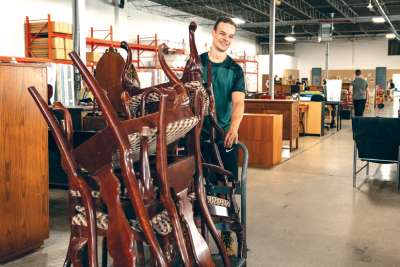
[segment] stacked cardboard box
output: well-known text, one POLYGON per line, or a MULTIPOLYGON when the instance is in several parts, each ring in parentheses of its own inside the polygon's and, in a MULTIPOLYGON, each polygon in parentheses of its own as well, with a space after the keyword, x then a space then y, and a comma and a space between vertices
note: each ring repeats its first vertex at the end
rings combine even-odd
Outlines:
MULTIPOLYGON (((73 34, 72 33, 72 25, 68 23, 62 22, 51 22, 52 31, 62 35, 59 37, 51 37, 52 59, 69 59, 68 54, 72 50, 73 46, 73 42, 69 34, 73 34), (68 34, 64 36, 61 34, 68 34)), ((36 22, 34 23, 29 23, 29 33, 32 37, 34 36, 36 37, 31 39, 30 50, 32 54, 32 57, 49 58, 48 27, 48 22, 36 22)))
POLYGON ((68 55, 73 49, 73 40, 71 39, 64 39, 65 43, 64 41, 65 51, 65 59, 70 59, 68 55))
MULTIPOLYGON (((72 34, 72 24, 67 23, 63 22, 50 22, 51 27, 53 32, 57 33, 72 34)), ((33 33, 48 33, 48 23, 46 22, 35 22, 33 23, 29 23, 30 32, 33 33)))
POLYGON ((101 57, 102 55, 102 53, 96 52, 87 52, 86 55, 86 61, 88 62, 92 62, 97 63, 101 57))
MULTIPOLYGON (((47 58, 49 57, 48 52, 48 38, 36 38, 32 40, 31 47, 32 56, 34 57, 47 58)), ((52 57, 55 59, 65 59, 65 44, 64 38, 56 37, 52 38, 51 39, 52 53, 52 57)))

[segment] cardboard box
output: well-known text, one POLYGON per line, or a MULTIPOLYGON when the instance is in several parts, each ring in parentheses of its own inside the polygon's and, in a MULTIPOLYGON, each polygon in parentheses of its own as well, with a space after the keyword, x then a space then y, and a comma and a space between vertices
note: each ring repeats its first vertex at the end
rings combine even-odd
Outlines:
POLYGON ((73 41, 74 40, 65 38, 64 41, 64 43, 65 49, 70 50, 74 49, 73 48, 73 41))
POLYGON ((102 55, 102 53, 96 52, 87 52, 86 55, 86 61, 89 62, 98 62, 102 55))
MULTIPOLYGON (((32 57, 43 58, 49 58, 48 51, 48 49, 33 49, 32 52, 32 57)), ((65 58, 65 49, 52 49, 52 58, 55 59, 59 59, 64 60, 65 58)))
MULTIPOLYGON (((48 48, 48 38, 37 38, 32 40, 32 49, 43 49, 48 48)), ((51 41, 52 41, 52 48, 57 49, 64 49, 65 47, 64 42, 64 38, 57 37, 53 37, 51 41)))
POLYGON ((65 59, 70 60, 69 53, 73 51, 72 49, 66 49, 65 52, 65 59))
MULTIPOLYGON (((59 33, 72 34, 72 24, 67 23, 63 22, 51 22, 51 25, 53 32, 59 33)), ((32 33, 48 33, 48 27, 47 22, 35 22, 33 23, 29 23, 30 31, 32 33)))

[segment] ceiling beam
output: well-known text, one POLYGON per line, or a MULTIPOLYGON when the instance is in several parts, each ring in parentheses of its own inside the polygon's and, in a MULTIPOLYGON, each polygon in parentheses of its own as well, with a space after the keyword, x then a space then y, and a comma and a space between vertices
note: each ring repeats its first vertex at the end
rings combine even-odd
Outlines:
POLYGON ((325 1, 338 11, 341 15, 348 19, 350 19, 352 20, 353 18, 358 16, 358 14, 343 0, 325 0, 325 1))
MULTIPOLYGON (((309 25, 325 23, 329 23, 333 20, 330 19, 310 19, 308 20, 298 20, 286 21, 276 22, 276 26, 301 25, 309 25)), ((333 19, 334 24, 338 24, 359 23, 371 23, 372 21, 373 16, 367 16, 363 17, 353 17, 349 19, 339 18, 335 18, 333 19)), ((269 22, 257 22, 255 23, 246 23, 239 26, 242 28, 268 28, 269 26, 269 22)), ((393 15, 389 17, 392 22, 400 21, 400 15, 393 15)))
POLYGON ((328 17, 324 14, 307 2, 303 0, 282 0, 282 4, 283 3, 308 18, 313 19, 317 19, 326 18, 328 17))
MULTIPOLYGON (((265 0, 237 0, 233 2, 242 7, 252 11, 267 18, 269 18, 269 8, 270 2, 265 0)), ((276 10, 276 20, 279 21, 292 20, 297 19, 299 18, 290 13, 278 7, 276 10)))

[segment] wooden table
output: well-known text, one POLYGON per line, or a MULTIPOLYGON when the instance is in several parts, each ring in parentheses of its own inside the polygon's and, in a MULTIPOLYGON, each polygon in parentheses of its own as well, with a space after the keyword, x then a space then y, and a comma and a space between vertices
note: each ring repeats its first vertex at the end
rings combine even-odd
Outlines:
POLYGON ((0 64, 0 192, 0 262, 11 260, 39 247, 49 235, 48 164, 48 154, 47 150, 48 140, 48 127, 34 101, 26 89, 30 86, 35 86, 44 99, 47 99, 47 70, 45 65, 33 64, 13 64, 0 64))
POLYGON ((269 168, 281 162, 282 148, 282 144, 283 116, 275 114, 244 114, 244 116, 239 131, 239 140, 245 144, 249 151, 249 166, 254 167, 269 168))
POLYGON ((298 148, 299 130, 299 102, 294 100, 279 100, 257 99, 245 99, 245 113, 270 114, 283 114, 283 140, 288 140, 290 144, 289 147, 291 151, 298 148), (295 140, 295 146, 293 146, 293 140, 295 140))

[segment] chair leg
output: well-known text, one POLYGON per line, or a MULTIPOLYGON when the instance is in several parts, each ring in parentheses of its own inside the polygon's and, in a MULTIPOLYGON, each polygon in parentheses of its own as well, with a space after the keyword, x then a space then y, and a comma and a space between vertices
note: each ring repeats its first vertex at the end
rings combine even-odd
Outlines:
POLYGON ((397 166, 397 192, 400 192, 400 162, 398 159, 397 166))
POLYGON ((71 246, 70 257, 72 264, 75 267, 83 267, 85 264, 85 260, 82 260, 82 255, 86 245, 87 245, 87 239, 85 238, 73 238, 71 242, 71 246))
POLYGON ((144 267, 145 265, 145 258, 143 242, 141 241, 136 241, 137 253, 138 256, 137 257, 138 264, 139 266, 143 266, 144 267))
POLYGON ((400 192, 400 145, 398 149, 398 154, 397 169, 397 191, 400 192))
POLYGON ((367 162, 366 171, 366 175, 369 176, 369 166, 370 162, 367 162))
POLYGON ((353 186, 355 189, 356 185, 356 172, 357 156, 357 150, 356 145, 354 142, 353 158, 353 186))
POLYGON ((71 234, 69 243, 66 257, 64 262, 63 267, 71 267, 72 262, 71 261, 72 245, 71 241, 72 243, 72 236, 71 234))
POLYGON ((105 237, 103 237, 102 244, 102 265, 100 266, 105 267, 109 266, 108 265, 108 253, 107 242, 107 238, 105 237))

